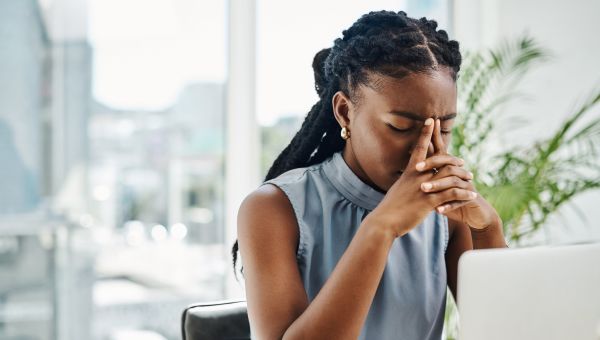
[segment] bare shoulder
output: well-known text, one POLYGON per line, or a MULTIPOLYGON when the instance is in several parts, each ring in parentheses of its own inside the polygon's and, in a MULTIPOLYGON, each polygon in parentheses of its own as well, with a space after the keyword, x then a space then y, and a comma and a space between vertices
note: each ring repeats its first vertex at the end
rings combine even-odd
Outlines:
POLYGON ((259 187, 245 198, 240 207, 238 214, 238 235, 240 239, 254 238, 258 237, 265 241, 267 237, 273 236, 279 239, 279 241, 287 241, 297 244, 298 240, 298 227, 292 205, 284 192, 276 186, 271 184, 267 184, 259 187))

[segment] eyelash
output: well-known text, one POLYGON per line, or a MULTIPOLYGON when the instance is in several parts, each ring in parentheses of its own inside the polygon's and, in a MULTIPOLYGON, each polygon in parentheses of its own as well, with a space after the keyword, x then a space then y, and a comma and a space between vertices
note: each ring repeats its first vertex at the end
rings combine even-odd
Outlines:
MULTIPOLYGON (((412 129, 401 129, 397 128, 390 124, 386 124, 394 131, 400 133, 406 133, 410 131, 412 129)), ((441 130, 441 132, 444 136, 445 135, 451 134, 452 131, 451 130, 445 131, 446 130, 441 130)))

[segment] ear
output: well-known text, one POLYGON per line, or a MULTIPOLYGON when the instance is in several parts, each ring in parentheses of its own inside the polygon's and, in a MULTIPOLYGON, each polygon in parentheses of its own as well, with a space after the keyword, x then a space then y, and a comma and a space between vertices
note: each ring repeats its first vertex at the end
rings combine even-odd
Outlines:
POLYGON ((332 102, 333 112, 336 119, 338 123, 341 127, 349 127, 354 115, 354 105, 348 96, 341 91, 337 91, 332 98, 332 102))

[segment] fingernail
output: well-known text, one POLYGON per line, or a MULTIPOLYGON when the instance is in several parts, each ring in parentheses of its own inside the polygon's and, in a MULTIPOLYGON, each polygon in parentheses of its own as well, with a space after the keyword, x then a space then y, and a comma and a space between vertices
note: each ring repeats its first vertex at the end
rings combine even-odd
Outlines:
POLYGON ((441 206, 437 208, 438 212, 441 213, 445 210, 445 207, 443 206, 441 206))
POLYGON ((474 177, 474 176, 472 172, 468 172, 468 177, 469 179, 473 179, 474 177))
POLYGON ((461 158, 458 159, 459 163, 460 166, 464 165, 464 160, 461 158))
POLYGON ((430 190, 432 188, 432 184, 430 183, 425 182, 427 183, 422 183, 422 188, 425 190, 430 190))
POLYGON ((416 164, 416 169, 420 171, 424 169, 425 167, 425 162, 420 162, 416 164))
POLYGON ((477 197, 477 193, 473 192, 471 192, 470 195, 470 197, 474 199, 475 198, 477 197))
POLYGON ((433 123, 433 119, 432 118, 428 118, 424 123, 425 126, 428 126, 432 124, 433 123))

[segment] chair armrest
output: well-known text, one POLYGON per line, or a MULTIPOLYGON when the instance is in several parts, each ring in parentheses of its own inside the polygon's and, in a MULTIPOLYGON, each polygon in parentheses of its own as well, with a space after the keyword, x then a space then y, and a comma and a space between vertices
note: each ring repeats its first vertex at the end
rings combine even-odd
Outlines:
POLYGON ((247 313, 247 306, 246 301, 221 301, 215 302, 194 304, 187 307, 182 314, 182 336, 183 340, 233 339, 250 339, 250 328, 247 313))

